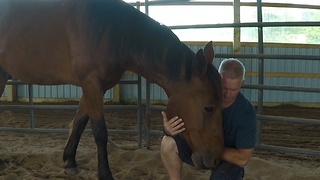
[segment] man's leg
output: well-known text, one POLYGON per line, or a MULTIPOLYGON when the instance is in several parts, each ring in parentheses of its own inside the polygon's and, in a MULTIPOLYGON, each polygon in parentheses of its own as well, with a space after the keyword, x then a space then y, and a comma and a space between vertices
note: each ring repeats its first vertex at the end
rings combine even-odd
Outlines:
POLYGON ((210 180, 242 180, 244 175, 244 168, 240 167, 225 161, 222 161, 218 167, 216 169, 212 169, 212 174, 211 172, 210 180))
POLYGON ((164 136, 162 139, 161 143, 161 147, 160 152, 162 161, 168 173, 170 180, 181 180, 182 162, 182 161, 178 153, 178 150, 177 145, 175 141, 172 137, 168 136, 164 136))

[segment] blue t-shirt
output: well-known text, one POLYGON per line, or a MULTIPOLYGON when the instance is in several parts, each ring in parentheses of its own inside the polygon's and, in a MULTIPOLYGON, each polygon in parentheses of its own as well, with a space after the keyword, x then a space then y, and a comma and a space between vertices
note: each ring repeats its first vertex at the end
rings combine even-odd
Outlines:
POLYGON ((223 127, 224 135, 224 142, 226 147, 236 148, 241 149, 249 149, 254 148, 255 144, 256 122, 256 113, 255 109, 251 103, 244 97, 242 93, 239 92, 233 104, 228 107, 223 109, 222 112, 223 127))

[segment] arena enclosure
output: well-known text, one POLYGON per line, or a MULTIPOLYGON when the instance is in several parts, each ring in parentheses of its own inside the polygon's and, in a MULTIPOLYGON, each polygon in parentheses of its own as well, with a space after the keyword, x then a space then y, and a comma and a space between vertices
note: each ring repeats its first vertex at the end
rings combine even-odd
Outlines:
MULTIPOLYGON (((314 119, 274 116, 263 115, 263 107, 285 104, 291 104, 306 107, 320 107, 320 41, 309 43, 307 35, 302 32, 311 33, 314 27, 320 29, 320 5, 301 4, 277 3, 260 0, 249 2, 242 2, 238 0, 232 1, 155 1, 135 2, 131 4, 150 16, 154 10, 169 7, 173 9, 180 7, 202 7, 211 8, 228 7, 233 14, 231 22, 179 25, 167 25, 178 34, 187 30, 199 30, 201 35, 201 30, 215 31, 220 29, 232 32, 231 41, 215 40, 216 36, 208 39, 213 41, 216 57, 213 64, 217 67, 224 58, 238 58, 243 62, 246 68, 246 80, 242 92, 257 108, 257 133, 256 148, 265 150, 294 153, 315 156, 320 156, 320 151, 308 149, 276 146, 263 144, 261 140, 263 123, 268 121, 273 122, 293 123, 320 126, 320 119, 314 119), (283 19, 278 21, 266 20, 267 13, 276 8, 288 11, 292 9, 310 10, 314 14, 314 19, 309 20, 283 19), (297 39, 297 43, 268 41, 271 35, 286 36, 285 28, 295 28, 299 36, 288 38, 297 39), (247 9, 251 9, 254 15, 254 20, 246 22, 242 19, 247 9), (256 39, 246 41, 242 34, 249 30, 256 39), (304 43, 298 42, 299 38, 305 39, 304 43)), ((161 131, 152 130, 150 125, 151 119, 151 111, 158 111, 163 110, 167 99, 165 93, 161 88, 128 71, 119 84, 105 94, 105 101, 124 104, 126 105, 105 105, 105 109, 129 109, 137 111, 137 130, 117 130, 109 129, 109 134, 129 134, 137 136, 138 149, 143 146, 150 147, 150 136, 157 136, 162 135, 161 131)), ((7 83, 6 89, 1 99, 0 109, 29 110, 30 128, 1 127, 0 131, 34 132, 51 133, 67 133, 69 129, 46 129, 36 128, 34 116, 34 110, 77 110, 77 105, 35 105, 34 102, 53 102, 78 101, 82 93, 80 88, 71 85, 51 86, 43 86, 23 84, 14 78, 7 83), (29 104, 19 105, 8 105, 8 102, 26 102, 29 104)), ((195 52, 204 46, 206 42, 204 38, 200 41, 192 40, 183 41, 195 52)), ((109 143, 118 146, 110 138, 109 143)))

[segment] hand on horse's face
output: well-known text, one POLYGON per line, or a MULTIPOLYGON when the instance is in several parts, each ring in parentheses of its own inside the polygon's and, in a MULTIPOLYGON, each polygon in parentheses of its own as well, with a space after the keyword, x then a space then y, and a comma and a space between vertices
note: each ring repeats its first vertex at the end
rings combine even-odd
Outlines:
POLYGON ((163 117, 164 130, 168 135, 173 136, 178 134, 184 131, 185 130, 183 121, 182 120, 182 119, 176 116, 172 118, 169 121, 167 118, 166 112, 162 111, 161 113, 163 117))

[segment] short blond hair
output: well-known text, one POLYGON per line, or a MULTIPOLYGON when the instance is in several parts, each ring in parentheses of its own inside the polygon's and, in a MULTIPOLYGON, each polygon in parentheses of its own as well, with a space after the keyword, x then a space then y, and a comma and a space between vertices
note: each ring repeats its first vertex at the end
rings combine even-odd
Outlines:
POLYGON ((230 58, 228 59, 224 59, 220 64, 218 71, 220 74, 221 75, 225 76, 228 78, 232 79, 241 77, 243 81, 244 79, 245 81, 245 67, 242 62, 237 59, 230 58))

